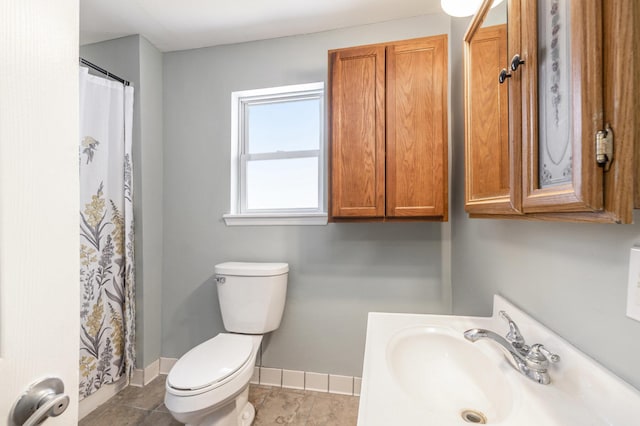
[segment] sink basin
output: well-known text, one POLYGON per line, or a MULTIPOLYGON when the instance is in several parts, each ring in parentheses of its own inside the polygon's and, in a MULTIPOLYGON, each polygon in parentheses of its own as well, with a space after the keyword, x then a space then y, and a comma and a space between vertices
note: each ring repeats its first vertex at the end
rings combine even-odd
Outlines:
POLYGON ((492 317, 375 313, 369 313, 358 421, 358 426, 418 425, 425 426, 467 426, 472 423, 500 426, 636 426, 640 417, 640 392, 622 380, 506 300, 496 295, 494 299, 494 311, 492 317), (506 311, 518 325, 528 343, 541 343, 561 357, 561 361, 548 367, 552 383, 543 386, 516 371, 504 355, 503 349, 492 340, 481 339, 473 343, 463 338, 464 331, 473 328, 489 329, 503 336, 509 329, 497 313, 502 310, 506 311))
POLYGON ((460 333, 450 328, 433 326, 418 326, 404 329, 396 333, 389 341, 386 351, 387 364, 392 378, 407 396, 420 404, 430 412, 430 417, 437 425, 436 418, 441 419, 441 424, 447 424, 461 420, 465 415, 472 419, 474 415, 490 423, 501 421, 509 415, 513 405, 513 392, 495 360, 488 357, 479 348, 465 340, 460 333))

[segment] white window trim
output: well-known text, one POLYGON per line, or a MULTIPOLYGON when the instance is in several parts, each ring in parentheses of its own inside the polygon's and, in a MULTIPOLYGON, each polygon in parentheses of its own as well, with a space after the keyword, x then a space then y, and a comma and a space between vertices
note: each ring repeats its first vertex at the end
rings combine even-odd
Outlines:
POLYGON ((223 218, 227 226, 262 226, 285 225, 326 225, 328 222, 328 217, 326 213, 297 213, 286 214, 271 213, 269 214, 224 214, 223 218))
MULTIPOLYGON (((242 212, 241 208, 245 200, 240 199, 240 194, 247 194, 243 187, 240 192, 242 181, 241 176, 245 162, 241 160, 243 138, 240 137, 242 132, 244 107, 247 103, 254 103, 262 98, 270 100, 280 97, 285 98, 302 98, 306 95, 320 98, 321 113, 324 117, 324 82, 284 86, 273 88, 260 89, 232 92, 231 103, 232 116, 231 121, 230 196, 230 213, 222 215, 227 226, 282 225, 327 225, 328 217, 326 210, 325 181, 326 174, 325 159, 326 144, 324 119, 320 124, 320 134, 321 145, 320 150, 300 151, 291 154, 290 158, 304 157, 309 154, 318 152, 319 170, 321 177, 318 184, 318 209, 305 209, 268 211, 242 212)), ((273 154, 249 154, 244 159, 269 159, 273 154)))

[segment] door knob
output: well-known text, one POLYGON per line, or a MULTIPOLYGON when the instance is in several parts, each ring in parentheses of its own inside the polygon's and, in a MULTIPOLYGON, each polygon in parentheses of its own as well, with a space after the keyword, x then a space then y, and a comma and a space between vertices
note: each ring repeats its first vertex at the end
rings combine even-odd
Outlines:
POLYGON ((56 417, 63 413, 69 405, 69 397, 64 394, 64 383, 58 378, 46 378, 31 385, 26 392, 22 394, 18 400, 14 405, 10 417, 13 426, 33 426, 38 425, 45 421, 48 417, 56 417))

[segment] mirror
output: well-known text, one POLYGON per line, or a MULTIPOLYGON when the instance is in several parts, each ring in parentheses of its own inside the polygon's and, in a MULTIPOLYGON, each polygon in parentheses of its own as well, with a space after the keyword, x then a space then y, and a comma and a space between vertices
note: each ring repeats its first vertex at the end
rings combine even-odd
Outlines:
POLYGON ((571 96, 571 57, 569 37, 570 21, 570 2, 557 0, 538 0, 538 15, 544 19, 538 19, 538 121, 539 189, 572 182, 572 167, 571 96))
POLYGON ((483 28, 499 25, 504 25, 506 31, 507 17, 507 1, 502 1, 497 5, 489 10, 484 19, 481 26, 483 28))

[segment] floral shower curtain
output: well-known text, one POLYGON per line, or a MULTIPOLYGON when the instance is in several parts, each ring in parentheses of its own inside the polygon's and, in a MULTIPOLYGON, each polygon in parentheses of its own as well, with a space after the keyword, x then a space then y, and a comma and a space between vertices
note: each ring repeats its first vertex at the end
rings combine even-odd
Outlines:
POLYGON ((80 266, 81 325, 80 334, 80 399, 87 397, 105 384, 111 383, 132 372, 135 360, 135 300, 134 265, 131 146, 133 110, 133 88, 103 78, 90 75, 87 68, 80 67, 80 144, 79 148, 80 166, 80 266))

